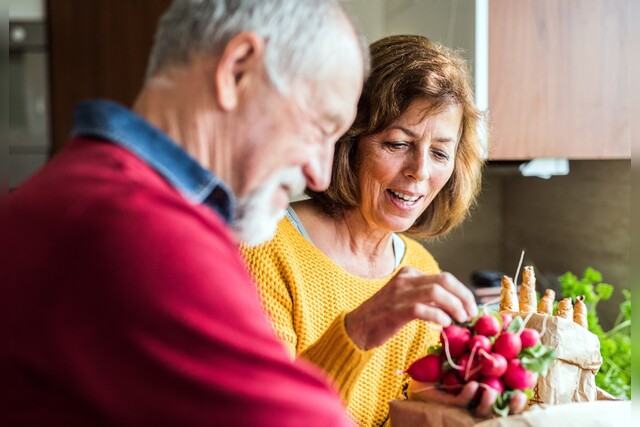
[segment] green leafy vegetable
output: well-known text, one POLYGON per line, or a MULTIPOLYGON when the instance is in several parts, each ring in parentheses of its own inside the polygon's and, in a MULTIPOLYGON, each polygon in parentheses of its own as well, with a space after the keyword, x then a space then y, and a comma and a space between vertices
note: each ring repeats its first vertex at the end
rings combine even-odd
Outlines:
MULTIPOLYGON (((516 390, 507 390, 498 396, 492 408, 494 412, 498 415, 502 417, 507 417, 509 414, 510 406, 510 402, 513 397, 518 391, 516 390)), ((520 390, 524 392, 528 399, 533 399, 534 394, 532 389, 528 388, 529 389, 520 390)))
POLYGON ((513 319, 509 324, 507 328, 507 332, 517 333, 521 328, 523 324, 523 320, 519 317, 517 316, 513 318, 513 319))
POLYGON ((574 298, 584 294, 588 311, 587 313, 588 329, 597 336, 600 342, 600 349, 603 359, 603 363, 596 377, 596 385, 614 396, 631 399, 631 340, 630 336, 631 314, 631 293, 627 290, 621 290, 625 300, 620 306, 620 312, 612 328, 605 332, 600 324, 596 308, 599 301, 610 299, 614 291, 614 285, 602 282, 602 274, 589 266, 580 278, 568 272, 558 278, 563 296, 574 298))
POLYGON ((497 397, 496 401, 493 406, 493 411, 502 417, 508 416, 510 408, 509 405, 511 399, 516 391, 514 390, 510 390, 504 392, 497 397))
POLYGON ((548 348, 540 343, 539 342, 536 346, 523 349, 521 353, 517 356, 522 360, 522 365, 527 369, 542 375, 546 375, 548 369, 557 356, 555 349, 548 348))

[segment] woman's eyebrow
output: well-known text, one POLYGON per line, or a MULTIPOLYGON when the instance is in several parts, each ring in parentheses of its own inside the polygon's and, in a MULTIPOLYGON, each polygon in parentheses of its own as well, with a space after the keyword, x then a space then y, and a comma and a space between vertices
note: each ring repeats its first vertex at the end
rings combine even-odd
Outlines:
POLYGON ((400 130, 409 136, 413 138, 417 138, 418 136, 418 134, 410 130, 409 129, 399 125, 394 125, 389 128, 390 129, 396 129, 400 130))

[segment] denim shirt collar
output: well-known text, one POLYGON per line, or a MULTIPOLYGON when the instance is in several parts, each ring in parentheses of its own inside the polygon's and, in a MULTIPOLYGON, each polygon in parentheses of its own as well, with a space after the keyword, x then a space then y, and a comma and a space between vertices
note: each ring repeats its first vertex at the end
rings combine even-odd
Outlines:
POLYGON ((162 132, 130 110, 116 103, 105 100, 84 101, 76 107, 72 137, 95 137, 107 140, 131 151, 162 176, 188 200, 193 203, 203 203, 218 212, 228 224, 232 221, 235 202, 234 194, 227 185, 215 175, 204 168, 162 132))

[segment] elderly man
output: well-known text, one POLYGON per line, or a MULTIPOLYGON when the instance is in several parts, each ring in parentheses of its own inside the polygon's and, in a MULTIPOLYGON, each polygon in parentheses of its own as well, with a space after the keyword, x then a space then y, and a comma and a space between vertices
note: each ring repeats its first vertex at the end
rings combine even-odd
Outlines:
POLYGON ((337 0, 175 0, 161 20, 151 56, 147 79, 131 110, 107 101, 81 103, 76 112, 72 140, 52 161, 10 196, 1 216, 8 219, 8 232, 3 243, 11 249, 0 299, 1 359, 0 425, 187 425, 347 425, 342 404, 314 367, 292 364, 262 313, 256 291, 237 252, 235 230, 243 240, 255 244, 270 238, 289 201, 289 195, 308 187, 319 192, 328 186, 334 142, 351 124, 368 66, 367 49, 337 0))

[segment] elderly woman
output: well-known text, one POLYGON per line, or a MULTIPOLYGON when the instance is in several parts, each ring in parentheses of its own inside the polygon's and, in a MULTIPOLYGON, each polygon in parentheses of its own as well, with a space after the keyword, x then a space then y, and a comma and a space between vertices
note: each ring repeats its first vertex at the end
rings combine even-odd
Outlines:
MULTIPOLYGON (((402 372, 439 340, 439 333, 428 321, 448 326, 454 320, 467 321, 478 312, 472 295, 467 288, 450 274, 441 272, 432 255, 417 241, 406 236, 422 237, 442 235, 460 223, 465 217, 479 190, 483 163, 477 129, 481 115, 475 106, 466 62, 453 51, 419 36, 391 36, 371 44, 372 72, 360 98, 356 121, 335 147, 332 183, 324 193, 307 192, 311 199, 293 203, 271 243, 243 251, 258 284, 265 307, 277 333, 293 357, 305 358, 323 369, 333 379, 355 421, 362 425, 383 425, 388 418, 388 401, 400 397, 409 380, 402 372)), ((461 405, 468 404, 479 385, 471 383, 456 397, 434 390, 428 398, 461 405)), ((496 394, 486 393, 477 410, 481 415, 489 412, 496 394)))

